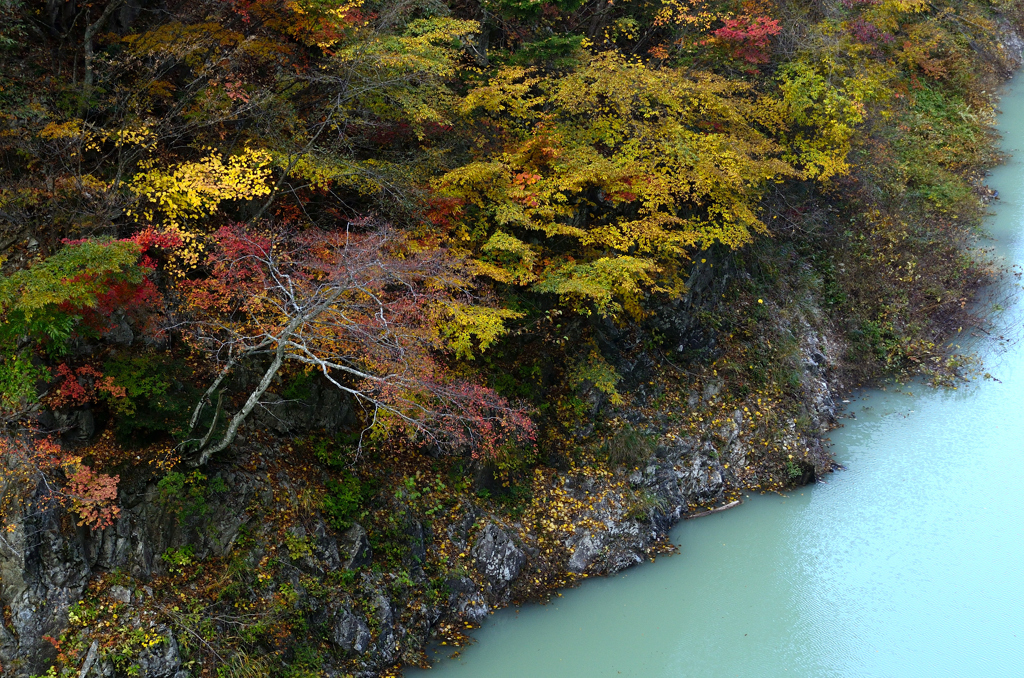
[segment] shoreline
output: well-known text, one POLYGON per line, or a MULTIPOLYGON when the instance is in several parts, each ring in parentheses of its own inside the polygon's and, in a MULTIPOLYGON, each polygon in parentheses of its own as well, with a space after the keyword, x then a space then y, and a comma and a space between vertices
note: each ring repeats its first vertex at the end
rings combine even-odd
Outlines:
MULTIPOLYGON (((292 662, 298 647, 318 657, 324 676, 396 676, 404 666, 428 664, 425 649, 430 642, 458 648, 495 609, 545 599, 590 577, 606 576, 676 550, 668 535, 679 522, 735 508, 744 492, 777 492, 821 480, 838 468, 824 436, 839 424, 844 400, 868 369, 851 360, 850 333, 825 298, 843 263, 812 270, 794 237, 780 235, 735 253, 708 250, 695 257, 685 281, 686 293, 645 324, 597 328, 615 369, 622 375, 621 402, 589 383, 580 387, 579 414, 565 426, 565 453, 510 470, 477 460, 375 450, 356 467, 325 464, 319 450, 330 442, 286 404, 249 424, 235 445, 200 470, 161 467, 167 449, 155 444, 141 451, 136 474, 123 476, 118 520, 102 531, 83 529, 67 511, 21 516, 0 550, 5 609, 0 629, 0 655, 16 676, 28 676, 31 653, 59 649, 71 674, 92 678, 126 675, 129 666, 141 666, 142 678, 188 678, 190 666, 256 667, 273 676, 271 661, 292 662), (643 341, 652 328, 675 332, 677 346, 703 355, 688 372, 643 341), (318 503, 338 479, 353 479, 350 513, 331 516, 318 503), (719 312, 719 301, 734 290, 743 313, 719 312), (707 316, 721 336, 705 336, 697 318, 707 316), (779 270, 759 282, 751 272, 762 264, 779 270), (181 482, 177 494, 167 498, 168 470, 181 482), (106 649, 129 646, 127 661, 106 649)), ((958 369, 935 336, 930 347, 913 346, 896 356, 915 365, 920 356, 935 358, 934 379, 953 379, 958 369)), ((1007 27, 1003 42, 1021 45, 1019 35, 1007 27)), ((936 319, 936 332, 965 315, 936 319)))

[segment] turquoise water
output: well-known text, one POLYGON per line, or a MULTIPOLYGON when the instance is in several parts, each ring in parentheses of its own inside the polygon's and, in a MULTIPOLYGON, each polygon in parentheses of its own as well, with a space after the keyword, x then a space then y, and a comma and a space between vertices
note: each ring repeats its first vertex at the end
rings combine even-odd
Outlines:
MULTIPOLYGON (((857 417, 832 434, 835 455, 849 470, 786 496, 754 496, 737 509, 680 524, 672 533, 681 553, 607 579, 593 580, 548 604, 498 612, 475 635, 478 641, 455 659, 443 659, 429 674, 431 678, 538 678, 562 676, 727 677, 803 676, 808 677, 1024 676, 1024 415, 1024 346, 991 341, 982 346, 988 370, 1002 382, 985 380, 945 392, 917 386, 855 394, 847 409, 857 417)), ((989 180, 1002 196, 989 225, 995 248, 1011 262, 1024 262, 1024 153, 1018 153, 989 180)), ((1000 119, 1004 150, 1024 149, 1024 79, 1019 78, 1006 90, 1000 119)), ((1001 320, 1010 326, 1022 310, 1012 305, 1001 320)))

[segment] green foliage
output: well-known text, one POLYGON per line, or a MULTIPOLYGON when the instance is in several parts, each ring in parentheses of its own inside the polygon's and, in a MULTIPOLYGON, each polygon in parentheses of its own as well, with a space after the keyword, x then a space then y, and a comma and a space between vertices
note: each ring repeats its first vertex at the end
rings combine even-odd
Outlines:
POLYGON ((913 104, 903 118, 905 130, 891 139, 897 156, 897 176, 906 186, 911 197, 918 197, 926 202, 928 208, 937 212, 962 211, 975 197, 971 186, 961 177, 958 171, 983 164, 986 160, 986 147, 984 130, 977 115, 960 95, 934 87, 923 87, 913 93, 913 104))
POLYGON ((271 678, 271 669, 267 660, 261 656, 248 653, 242 650, 236 650, 229 655, 221 665, 217 667, 217 678, 271 678))
POLYGON ((788 477, 792 480, 799 478, 803 473, 799 466, 791 460, 787 460, 785 463, 786 470, 788 477))
POLYGON ((312 387, 315 379, 315 377, 311 372, 303 371, 298 373, 288 381, 286 386, 281 393, 282 397, 289 400, 308 400, 312 395, 313 391, 312 387))
POLYGON ((29 351, 23 349, 7 352, 0 351, 0 410, 20 411, 38 400, 38 383, 48 381, 51 374, 47 367, 34 361, 29 351))
POLYGON ((186 545, 179 548, 170 548, 165 551, 161 558, 167 565, 169 571, 178 576, 185 576, 191 573, 193 567, 196 563, 194 551, 192 545, 186 545))
MULTIPOLYGON (((523 44, 511 58, 510 63, 519 66, 538 66, 549 69, 561 69, 575 66, 585 59, 586 54, 582 47, 584 36, 573 34, 566 35, 553 35, 536 41, 523 44)), ((537 6, 535 2, 530 5, 537 6)))
POLYGON ((309 539, 304 536, 298 536, 289 531, 285 533, 285 542, 289 555, 292 560, 299 560, 312 555, 312 546, 309 539))
POLYGON ((329 469, 343 471, 351 467, 354 462, 356 447, 359 441, 359 433, 353 434, 342 434, 332 437, 320 437, 311 439, 311 448, 315 457, 329 469))
POLYGON ((216 476, 208 480, 207 476, 199 471, 194 471, 188 474, 177 472, 170 472, 158 482, 158 501, 168 510, 177 516, 180 523, 184 524, 188 519, 205 517, 211 510, 207 502, 212 494, 226 492, 228 488, 222 477, 216 476))
POLYGON ((282 675, 286 678, 317 678, 322 675, 320 670, 323 664, 323 658, 319 649, 311 645, 305 644, 298 644, 293 650, 294 657, 293 661, 282 675))
POLYGON ((140 248, 136 243, 103 239, 93 239, 67 244, 55 254, 29 267, 0 278, 0 408, 11 411, 23 410, 37 401, 40 382, 46 382, 50 372, 37 355, 42 347, 51 359, 66 354, 75 336, 97 336, 111 310, 110 302, 123 289, 145 283, 145 269, 139 265, 140 248))
POLYGON ((511 518, 516 519, 521 517, 533 499, 532 487, 527 481, 512 482, 493 498, 498 508, 511 518))
POLYGON ((363 488, 358 478, 348 473, 343 473, 339 480, 326 480, 326 486, 327 492, 323 495, 321 507, 330 525, 336 529, 343 530, 351 526, 363 500, 363 488))
POLYGON ((111 400, 111 408, 116 416, 115 430, 123 442, 139 442, 154 433, 166 433, 177 434, 181 432, 199 395, 189 368, 184 362, 161 353, 132 354, 122 353, 104 363, 104 374, 112 377, 116 385, 125 389, 125 397, 111 400))
POLYGON ((140 284, 144 277, 144 269, 138 265, 140 249, 136 243, 97 239, 67 245, 52 256, 30 267, 0 278, 0 314, 4 321, 0 326, 0 342, 11 347, 23 336, 47 341, 50 353, 59 355, 67 352, 69 340, 81 319, 81 310, 95 307, 102 296, 118 283, 140 284))
POLYGON ((506 397, 536 401, 542 397, 543 393, 541 379, 543 370, 539 364, 520 364, 515 367, 514 371, 502 371, 492 375, 491 386, 500 394, 506 397))
POLYGON ((23 4, 22 0, 0 0, 0 50, 13 49, 19 46, 27 36, 23 20, 22 21, 23 4))

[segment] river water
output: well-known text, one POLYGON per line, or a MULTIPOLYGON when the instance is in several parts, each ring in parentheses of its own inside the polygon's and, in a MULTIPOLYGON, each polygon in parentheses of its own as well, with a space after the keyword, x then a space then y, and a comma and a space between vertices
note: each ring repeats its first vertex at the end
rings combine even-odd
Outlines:
MULTIPOLYGON (((987 370, 1001 381, 981 380, 949 391, 914 385, 855 393, 846 411, 856 416, 832 434, 834 455, 849 469, 786 496, 753 496, 737 509, 680 524, 672 534, 680 553, 606 579, 592 580, 547 604, 497 612, 475 635, 477 642, 456 659, 442 659, 429 674, 429 678, 672 677, 993 677, 1024 676, 1024 345, 992 340, 981 347, 987 370)), ((993 247, 1011 263, 1024 263, 1024 151, 1024 88, 1020 76, 1005 91, 1000 119, 1004 150, 1016 154, 989 179, 1002 196, 988 225, 993 247)), ((1002 323, 1010 326, 1023 310, 1014 304, 1003 313, 1002 323)))

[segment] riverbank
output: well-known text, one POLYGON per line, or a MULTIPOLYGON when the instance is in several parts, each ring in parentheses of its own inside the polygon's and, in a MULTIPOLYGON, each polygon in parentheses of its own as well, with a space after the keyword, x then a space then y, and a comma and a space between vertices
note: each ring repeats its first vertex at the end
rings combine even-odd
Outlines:
MULTIPOLYGON (((930 388, 919 380, 855 390, 844 409, 844 428, 831 432, 833 456, 848 469, 827 479, 829 483, 748 497, 743 508, 680 525, 671 535, 683 554, 605 580, 592 581, 544 606, 525 606, 499 613, 474 634, 477 643, 453 660, 440 647, 432 674, 443 678, 486 675, 490 677, 586 675, 664 677, 722 675, 823 678, 872 676, 1013 675, 1024 656, 1018 611, 1024 595, 1024 581, 1016 565, 1022 554, 1016 528, 1024 517, 1019 500, 1021 480, 997 471, 1015 465, 1024 425, 1017 413, 1024 376, 1021 336, 1022 305, 1016 278, 1008 275, 984 295, 999 298, 1002 308, 992 319, 993 336, 983 335, 972 344, 993 377, 958 383, 957 388, 930 388), (998 489, 980 492, 978 488, 993 482, 998 489)), ((1007 267, 1017 268, 1024 257, 1024 163, 1015 156, 993 172, 992 181, 1004 197, 985 223, 985 248, 1007 267)), ((999 123, 1003 150, 1019 149, 1023 138, 1024 88, 1019 74, 1005 96, 999 123)))
MULTIPOLYGON (((432 641, 458 647, 491 612, 516 602, 542 600, 586 578, 609 575, 674 549, 667 533, 680 519, 735 502, 741 492, 775 492, 827 476, 834 464, 825 436, 838 423, 844 392, 877 378, 922 375, 951 384, 967 366, 954 339, 970 322, 970 298, 1000 271, 969 255, 989 194, 982 183, 983 170, 998 158, 989 132, 999 80, 1020 65, 1022 42, 1005 15, 996 38, 975 26, 978 40, 965 52, 966 32, 941 49, 903 54, 889 73, 864 68, 862 85, 893 93, 885 102, 863 93, 849 150, 850 172, 825 186, 804 177, 779 183, 758 208, 771 229, 740 249, 718 245, 697 252, 679 277, 679 290, 645 292, 642 309, 614 320, 583 312, 563 327, 555 313, 503 341, 473 367, 505 394, 530 400, 541 428, 536 447, 506 448, 491 457, 449 454, 393 440, 358 451, 337 430, 353 410, 303 373, 285 375, 235 443, 198 470, 179 457, 166 437, 130 450, 100 425, 101 406, 78 408, 53 425, 81 442, 75 453, 119 477, 117 519, 105 529, 90 530, 64 509, 12 516, 0 561, 4 605, 0 660, 13 675, 185 677, 387 675, 428 661, 423 649, 432 641), (583 351, 595 359, 574 372, 565 368, 583 351)), ((869 65, 885 61, 883 37, 854 22, 852 29, 869 65)), ((97 354, 120 341, 112 334, 97 354)))

